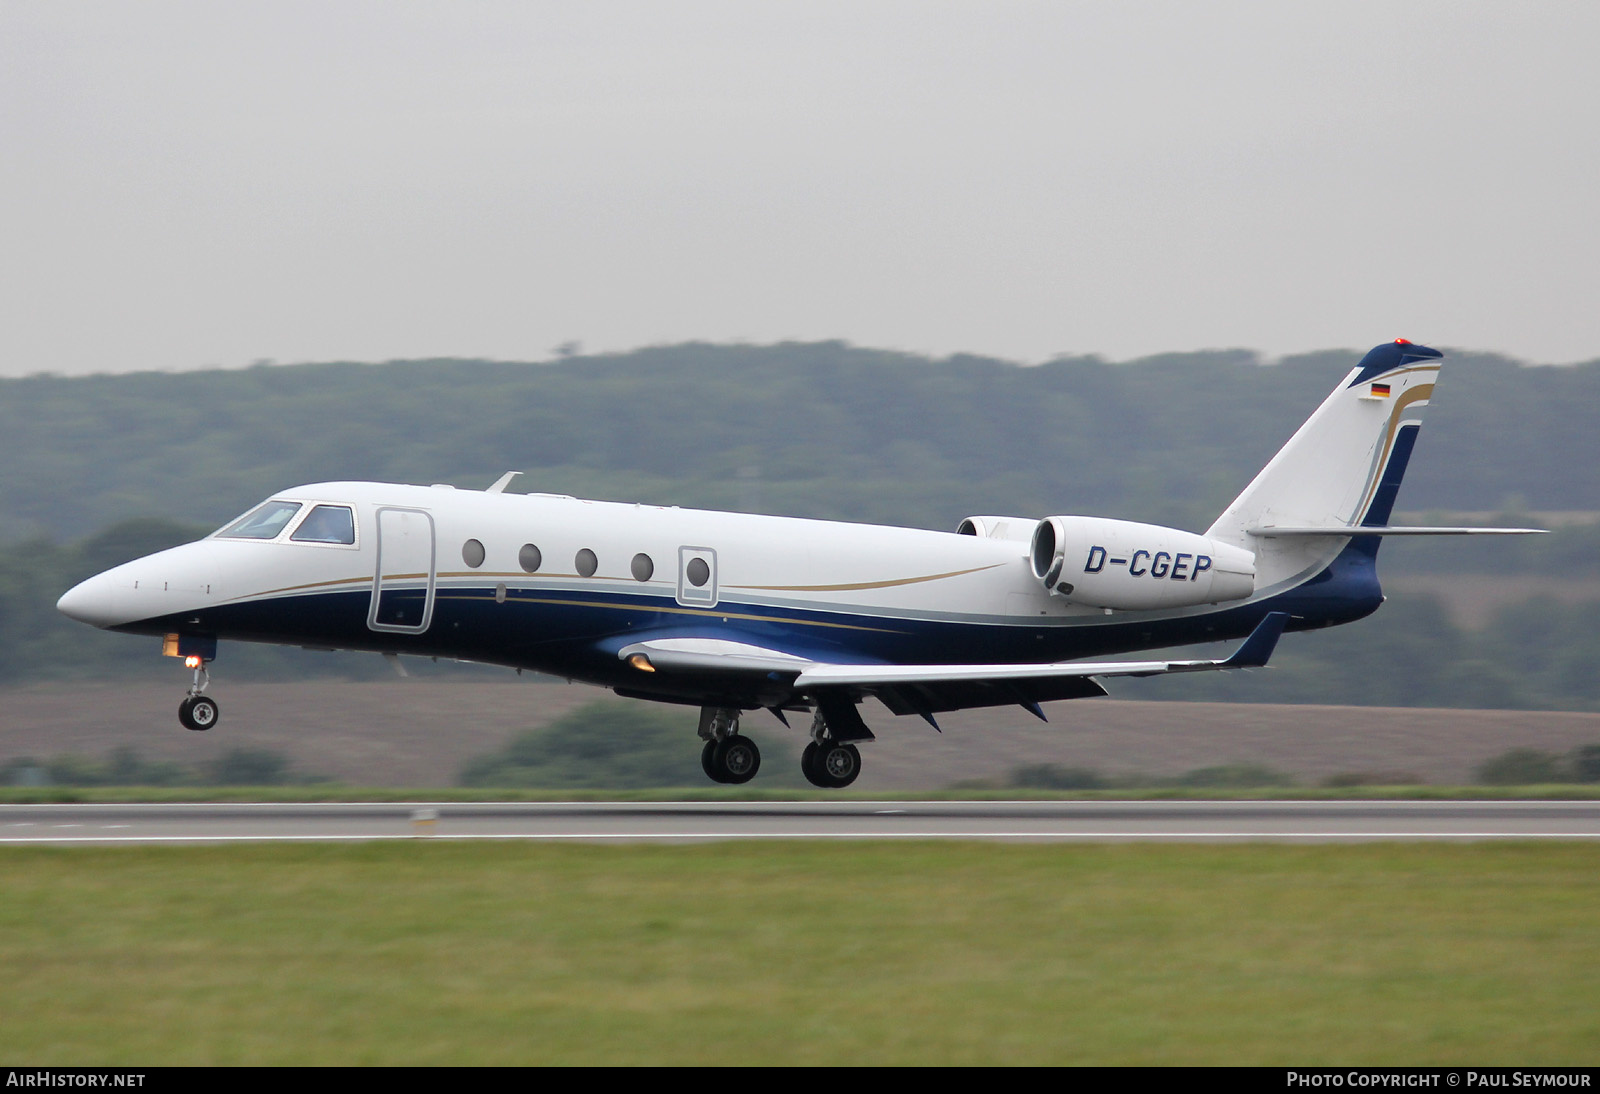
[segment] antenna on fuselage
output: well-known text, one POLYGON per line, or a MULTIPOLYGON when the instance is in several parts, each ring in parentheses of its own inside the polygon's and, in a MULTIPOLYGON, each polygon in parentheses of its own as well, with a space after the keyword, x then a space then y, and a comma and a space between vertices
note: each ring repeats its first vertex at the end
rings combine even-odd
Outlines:
POLYGON ((487 488, 486 493, 502 493, 514 478, 524 473, 522 472, 513 470, 505 473, 498 479, 491 486, 487 488))

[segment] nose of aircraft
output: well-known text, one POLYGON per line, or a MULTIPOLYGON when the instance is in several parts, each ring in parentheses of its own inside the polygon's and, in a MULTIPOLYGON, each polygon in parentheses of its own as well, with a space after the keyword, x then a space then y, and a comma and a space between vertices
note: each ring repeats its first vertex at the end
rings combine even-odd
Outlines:
POLYGON ((116 609, 113 584, 103 572, 76 585, 59 598, 56 606, 60 612, 72 619, 98 627, 106 627, 122 621, 116 609))
POLYGON ((180 612, 193 611, 212 604, 220 593, 217 562, 207 545, 198 543, 175 548, 129 562, 84 580, 58 599, 57 609, 70 618, 101 628, 121 626, 180 612))

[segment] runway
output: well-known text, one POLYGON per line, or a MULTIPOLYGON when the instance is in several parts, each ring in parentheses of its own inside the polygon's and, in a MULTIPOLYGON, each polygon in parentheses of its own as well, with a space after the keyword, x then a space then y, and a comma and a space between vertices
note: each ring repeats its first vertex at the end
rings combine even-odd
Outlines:
POLYGON ((1073 841, 1306 841, 1570 839, 1600 839, 1600 802, 1594 801, 1062 801, 970 802, 918 801, 566 803, 117 804, 0 805, 0 844, 210 843, 256 841, 353 841, 423 839, 636 842, 689 842, 751 839, 1073 841))

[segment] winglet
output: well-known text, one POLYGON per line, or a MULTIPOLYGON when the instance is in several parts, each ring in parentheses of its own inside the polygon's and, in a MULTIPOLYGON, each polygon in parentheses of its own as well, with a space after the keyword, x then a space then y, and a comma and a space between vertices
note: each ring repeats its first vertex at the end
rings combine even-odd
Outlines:
POLYGON ((1273 612, 1266 615, 1235 653, 1217 666, 1224 668, 1245 668, 1262 667, 1266 665, 1289 619, 1289 613, 1273 612))

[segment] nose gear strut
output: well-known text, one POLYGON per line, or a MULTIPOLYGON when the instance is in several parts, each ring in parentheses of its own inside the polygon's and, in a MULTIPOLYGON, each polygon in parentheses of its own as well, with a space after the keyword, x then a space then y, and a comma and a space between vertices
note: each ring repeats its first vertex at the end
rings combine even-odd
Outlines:
POLYGON ((194 731, 206 731, 213 727, 219 719, 219 707, 215 700, 203 694, 210 683, 205 660, 198 655, 190 655, 186 660, 186 664, 193 669, 193 681, 179 708, 179 722, 187 729, 194 731))

